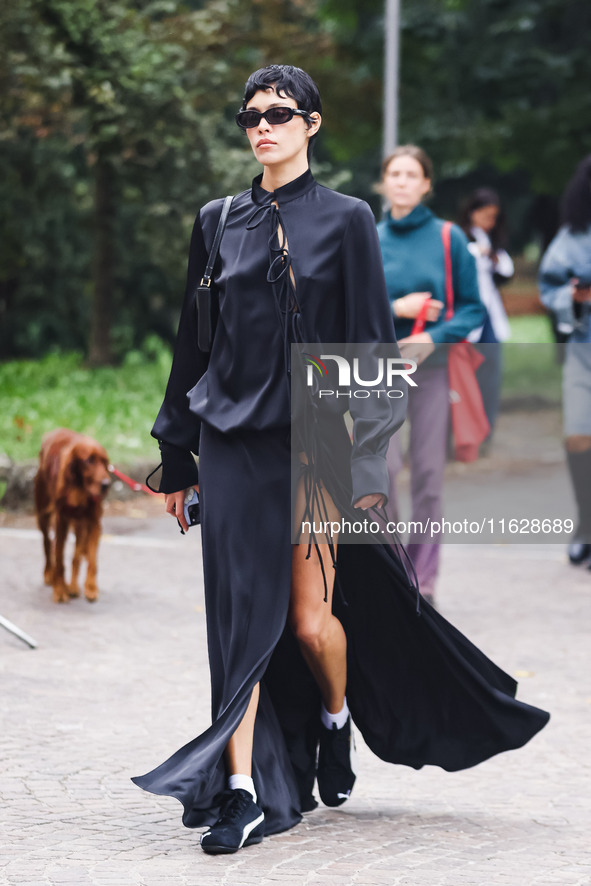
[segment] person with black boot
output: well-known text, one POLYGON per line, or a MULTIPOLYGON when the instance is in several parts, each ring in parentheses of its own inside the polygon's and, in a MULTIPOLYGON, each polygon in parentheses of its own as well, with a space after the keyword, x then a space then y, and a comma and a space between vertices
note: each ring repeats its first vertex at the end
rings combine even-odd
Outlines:
POLYGON ((578 512, 578 524, 568 550, 569 559, 573 564, 578 565, 589 560, 588 568, 591 569, 591 439, 586 436, 574 436, 566 439, 566 448, 567 461, 575 495, 578 512), (577 446, 586 447, 577 452, 577 446))
POLYGON ((576 528, 568 548, 570 562, 577 565, 587 562, 591 570, 591 154, 580 163, 565 191, 562 203, 562 226, 545 253, 540 267, 539 282, 542 302, 552 312, 559 330, 568 334, 563 375, 563 420, 566 456, 578 512, 576 528))

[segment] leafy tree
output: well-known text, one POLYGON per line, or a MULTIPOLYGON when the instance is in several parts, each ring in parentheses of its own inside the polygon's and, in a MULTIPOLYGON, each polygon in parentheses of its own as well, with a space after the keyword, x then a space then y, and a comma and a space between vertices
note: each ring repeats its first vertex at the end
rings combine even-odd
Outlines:
POLYGON ((583 154, 591 149, 591 135, 586 118, 587 100, 583 86, 591 76, 591 6, 584 0, 469 0, 425 0, 405 4, 402 106, 404 132, 415 132, 429 147, 437 145, 447 173, 457 174, 482 162, 489 162, 504 173, 520 168, 528 170, 532 189, 537 193, 559 193, 566 179, 583 154), (425 77, 426 68, 432 69, 429 81, 425 77))
MULTIPOLYGON (((586 84, 591 81, 591 4, 584 0, 401 0, 400 141, 420 143, 433 157, 438 174, 455 194, 483 178, 503 189, 509 200, 518 191, 520 204, 526 200, 539 216, 529 221, 551 229, 556 221, 556 200, 578 161, 591 150, 591 131, 588 125, 586 84)), ((355 164, 358 183, 361 168, 377 169, 381 142, 375 124, 381 117, 382 89, 383 3, 370 0, 321 0, 321 15, 335 23, 339 65, 346 71, 355 70, 356 89, 348 104, 355 131, 354 139, 342 124, 340 159, 355 164), (361 95, 362 106, 354 104, 361 95)), ((527 225, 526 213, 520 205, 518 214, 527 225)), ((343 86, 351 88, 346 77, 343 86)))
MULTIPOLYGON (((188 7, 166 0, 140 4, 120 0, 9 0, 2 11, 3 39, 0 85, 7 87, 0 102, 5 148, 0 163, 9 173, 4 228, 16 216, 12 256, 0 264, 0 298, 7 318, 12 349, 41 347, 52 340, 52 317, 68 327, 79 345, 84 322, 90 323, 89 358, 91 363, 106 363, 154 328, 163 334, 169 326, 167 303, 181 286, 188 236, 196 208, 212 196, 243 188, 253 167, 250 149, 232 121, 246 73, 281 56, 287 44, 296 64, 309 57, 322 58, 328 44, 309 10, 299 2, 224 0, 188 7), (42 263, 61 275, 67 295, 37 283, 40 269, 38 252, 33 258, 31 242, 41 243, 42 263), (59 250, 49 253, 51 218, 63 212, 59 250), (39 182, 51 179, 59 205, 50 208, 39 182), (75 262, 64 261, 62 244, 80 243, 75 262), (80 325, 69 309, 76 292, 80 325), (53 313, 46 307, 55 293, 53 313), (49 166, 41 171, 42 156, 49 166), (25 204, 29 220, 21 214, 25 204)), ((62 344, 72 342, 72 334, 58 337, 62 344)))
MULTIPOLYGON (((85 350, 93 363, 108 362, 140 344, 149 332, 171 336, 171 304, 178 305, 184 274, 188 238, 196 209, 212 197, 244 189, 256 168, 244 137, 232 123, 244 79, 255 68, 271 62, 291 62, 307 69, 320 85, 326 113, 316 158, 322 180, 372 201, 377 213, 380 201, 372 192, 381 157, 383 30, 384 0, 185 0, 4 0, 0 8, 0 347, 3 353, 41 353, 53 344, 85 350)), ((591 150, 584 86, 591 78, 591 5, 579 0, 402 0, 401 140, 419 142, 433 155, 438 175, 436 210, 452 214, 460 192, 484 181, 497 186, 509 202, 524 243, 537 225, 548 238, 555 224, 556 199, 578 159, 591 150)))

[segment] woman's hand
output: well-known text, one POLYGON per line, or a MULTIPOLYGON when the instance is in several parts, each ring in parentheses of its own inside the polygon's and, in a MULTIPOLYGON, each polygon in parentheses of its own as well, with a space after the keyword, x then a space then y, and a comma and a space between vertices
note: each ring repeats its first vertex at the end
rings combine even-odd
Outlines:
POLYGON ((172 516, 177 518, 184 532, 188 532, 189 527, 185 518, 184 510, 185 496, 194 488, 199 494, 199 486, 198 484, 193 487, 173 493, 165 494, 165 511, 172 516))
POLYGON ((583 303, 591 301, 591 286, 582 287, 578 286, 579 282, 578 278, 572 278, 570 282, 572 286, 572 300, 578 303, 583 303))
POLYGON ((396 317, 408 319, 416 319, 419 314, 424 303, 428 301, 427 313, 425 318, 427 322, 435 322, 439 317, 443 304, 441 301, 431 298, 431 292, 414 292, 397 299, 393 303, 393 310, 396 317))
POLYGON ((418 366, 435 350, 435 346, 429 333, 422 332, 400 339, 398 343, 402 357, 409 358, 415 360, 418 366))
POLYGON ((359 499, 354 505, 354 507, 365 511, 370 508, 377 507, 383 507, 385 500, 385 496, 381 494, 368 494, 359 499))

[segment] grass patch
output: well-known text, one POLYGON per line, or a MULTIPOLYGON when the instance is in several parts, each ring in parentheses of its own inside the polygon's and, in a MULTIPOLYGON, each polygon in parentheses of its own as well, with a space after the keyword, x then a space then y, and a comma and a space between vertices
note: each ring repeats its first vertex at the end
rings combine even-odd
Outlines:
POLYGON ((547 317, 543 315, 528 315, 509 318, 512 336, 510 340, 503 345, 503 375, 502 398, 512 397, 531 398, 534 403, 540 398, 547 401, 560 402, 562 370, 557 358, 557 352, 551 327, 547 317))
POLYGON ((511 337, 510 341, 513 343, 544 343, 549 344, 554 342, 554 338, 549 320, 545 315, 527 315, 521 316, 508 317, 511 330, 511 337))
POLYGON ((171 353, 157 338, 147 340, 143 352, 131 351, 121 367, 91 368, 84 367, 82 356, 76 353, 53 353, 38 361, 23 360, 0 364, 0 449, 16 462, 37 457, 43 435, 54 428, 64 426, 96 438, 107 450, 113 463, 131 463, 137 458, 157 458, 157 444, 149 435, 162 400, 171 364, 171 353))
MULTIPOLYGON (((75 353, 53 353, 40 360, 11 361, 0 365, 0 450, 16 461, 37 458, 43 434, 63 425, 96 438, 105 446, 113 463, 128 464, 137 459, 157 459, 157 448, 150 431, 161 403, 170 369, 171 353, 157 338, 150 338, 141 352, 130 352, 122 366, 92 369, 84 366, 82 355, 75 353)), ((561 372, 548 322, 544 316, 511 317, 512 341, 503 346, 504 369, 503 382, 503 397, 541 397, 559 402, 561 395, 561 372)))
POLYGON ((503 374, 502 399, 510 397, 530 398, 533 404, 540 399, 558 403, 561 399, 562 368, 557 359, 557 351, 554 344, 516 344, 506 343, 503 348, 503 374))

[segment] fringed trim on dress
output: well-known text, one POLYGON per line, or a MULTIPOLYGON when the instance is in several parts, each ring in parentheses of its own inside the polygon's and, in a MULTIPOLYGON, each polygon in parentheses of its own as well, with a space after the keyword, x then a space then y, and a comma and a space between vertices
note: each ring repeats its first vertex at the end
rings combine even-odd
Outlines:
MULTIPOLYGON (((292 365, 291 344, 303 345, 306 340, 302 314, 297 294, 288 244, 288 235, 277 203, 271 202, 256 208, 247 221, 247 229, 253 229, 269 218, 271 232, 268 240, 269 260, 267 280, 271 285, 282 335, 287 393, 291 408, 291 388, 292 372, 304 372, 304 362, 299 360, 297 366, 292 365)), ((306 560, 310 558, 313 546, 320 562, 324 587, 324 601, 328 602, 328 586, 324 562, 320 550, 320 541, 314 527, 316 515, 325 527, 330 527, 329 513, 324 494, 324 485, 319 472, 320 456, 319 447, 323 446, 323 437, 319 432, 318 405, 311 395, 307 386, 303 383, 301 388, 308 392, 302 418, 298 443, 307 460, 301 464, 305 502, 303 518, 311 526, 306 560)), ((397 533, 390 533, 388 542, 396 554, 411 587, 416 593, 416 612, 421 615, 419 584, 414 566, 397 533)), ((348 500, 348 492, 335 470, 330 476, 331 498, 340 514, 354 521, 357 517, 348 500)), ((332 566, 336 571, 336 547, 331 530, 325 535, 332 566)), ((371 508, 384 524, 389 521, 383 509, 371 508)), ((340 582, 334 581, 344 606, 348 605, 340 582)), ((370 542, 384 544, 384 535, 371 537, 370 542)))

